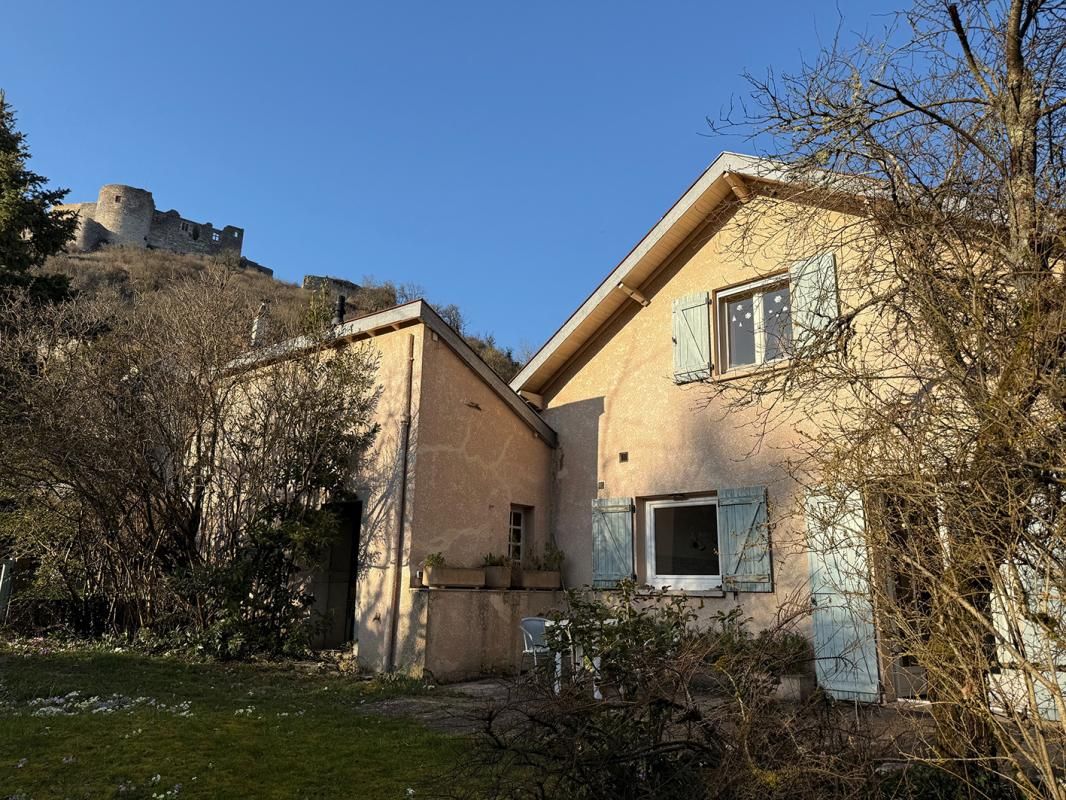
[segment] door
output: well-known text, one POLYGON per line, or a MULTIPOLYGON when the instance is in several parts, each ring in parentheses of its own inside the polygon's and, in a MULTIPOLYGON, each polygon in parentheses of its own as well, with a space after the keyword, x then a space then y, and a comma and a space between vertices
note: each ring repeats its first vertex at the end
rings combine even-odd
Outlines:
POLYGON ((323 635, 320 646, 324 648, 338 648, 357 639, 355 624, 356 592, 359 567, 359 548, 362 506, 359 501, 347 501, 329 504, 328 509, 336 515, 340 529, 338 538, 332 543, 328 557, 324 562, 324 575, 318 585, 325 595, 324 606, 317 604, 327 615, 328 625, 323 635))
POLYGON ((811 577, 816 674, 819 684, 827 694, 837 699, 876 702, 880 700, 879 674, 874 620, 864 534, 864 518, 860 495, 853 493, 842 501, 826 496, 813 496, 807 499, 806 510, 811 577))

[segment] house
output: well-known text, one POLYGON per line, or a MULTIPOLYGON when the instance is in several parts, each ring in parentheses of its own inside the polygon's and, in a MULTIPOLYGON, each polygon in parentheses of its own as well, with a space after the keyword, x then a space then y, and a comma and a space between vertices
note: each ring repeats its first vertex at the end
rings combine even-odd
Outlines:
POLYGON ((419 301, 348 322, 334 330, 339 342, 368 342, 382 353, 382 431, 368 479, 351 514, 354 548, 339 552, 318 580, 321 606, 346 620, 333 638, 357 640, 359 660, 370 669, 399 668, 445 680, 514 669, 519 657, 518 620, 564 603, 559 591, 424 587, 420 569, 428 555, 441 552, 450 564, 478 565, 488 553, 503 553, 520 565, 551 541, 565 553, 564 586, 610 588, 624 578, 698 598, 703 619, 740 607, 756 629, 770 625, 787 605, 807 609, 800 627, 815 646, 818 682, 831 696, 868 702, 920 696, 925 692, 922 670, 879 647, 863 540, 864 507, 857 494, 844 503, 806 494, 785 463, 801 442, 799 432, 786 428, 760 429, 758 408, 738 409, 708 387, 743 381, 755 369, 785 355, 788 342, 830 322, 842 304, 836 279, 856 257, 844 243, 832 248, 832 231, 856 220, 847 209, 792 195, 779 168, 758 158, 728 153, 719 156, 575 311, 507 387, 427 305, 419 301), (799 218, 819 226, 817 241, 805 252, 791 229, 799 218))
MULTIPOLYGON (((506 553, 520 564, 551 541, 565 552, 564 585, 608 588, 624 577, 698 596, 705 616, 741 605, 756 627, 772 622, 783 603, 808 599, 811 575, 802 502, 779 454, 790 447, 789 432, 776 431, 757 452, 749 425, 706 403, 703 379, 734 379, 756 362, 771 358, 772 342, 759 329, 726 323, 727 313, 762 314, 787 334, 791 316, 822 314, 818 304, 837 303, 832 281, 838 253, 819 253, 800 263, 785 262, 769 248, 741 259, 738 222, 754 184, 781 180, 771 165, 751 157, 725 153, 714 162, 507 386, 426 303, 418 301, 343 323, 332 332, 339 344, 368 342, 380 352, 383 395, 377 416, 382 428, 366 485, 357 488, 358 503, 343 510, 352 532, 315 580, 320 609, 341 620, 323 644, 334 645, 356 639, 359 661, 369 669, 401 668, 445 680, 513 669, 519 655, 517 620, 561 605, 559 591, 425 588, 420 571, 426 556, 441 552, 450 564, 477 565, 488 553, 506 553)), ((873 699, 880 695, 877 658, 864 638, 869 623, 819 625, 819 609, 805 631, 822 647, 849 652, 842 666, 821 678, 837 685, 840 695, 873 699)))
MULTIPOLYGON (((778 199, 773 221, 753 218, 748 202, 757 191, 769 197, 785 178, 771 163, 727 152, 714 162, 578 308, 512 381, 511 387, 534 404, 558 436, 552 497, 553 535, 567 556, 566 584, 608 586, 621 577, 698 596, 705 616, 740 606, 756 628, 770 624, 786 602, 808 603, 813 576, 822 597, 803 626, 818 650, 821 684, 840 697, 874 700, 881 696, 882 684, 868 600, 850 570, 834 569, 809 552, 807 503, 783 462, 796 445, 794 430, 769 429, 760 440, 757 412, 744 413, 707 391, 704 381, 740 381, 751 369, 784 354, 782 345, 798 330, 835 317, 838 303, 835 273, 848 253, 815 251, 800 261, 776 230, 754 237, 751 232, 789 218, 788 199, 778 199)), ((830 230, 841 212, 826 209, 825 222, 830 230)))

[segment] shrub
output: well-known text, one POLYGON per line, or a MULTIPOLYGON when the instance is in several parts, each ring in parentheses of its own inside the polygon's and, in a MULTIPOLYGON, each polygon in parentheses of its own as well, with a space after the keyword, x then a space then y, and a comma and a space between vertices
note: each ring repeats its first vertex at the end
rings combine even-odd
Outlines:
POLYGON ((558 676, 554 658, 516 685, 510 699, 492 710, 487 719, 485 733, 466 768, 492 777, 491 798, 619 798, 626 800, 667 797, 685 800, 811 797, 872 790, 877 781, 856 722, 823 703, 796 706, 773 699, 778 677, 809 657, 809 646, 799 640, 787 615, 769 631, 753 636, 739 610, 716 615, 709 625, 701 624, 691 601, 683 595, 644 590, 626 581, 616 593, 570 592, 569 607, 546 632, 551 649, 565 652, 573 645, 582 652, 570 675, 558 676))

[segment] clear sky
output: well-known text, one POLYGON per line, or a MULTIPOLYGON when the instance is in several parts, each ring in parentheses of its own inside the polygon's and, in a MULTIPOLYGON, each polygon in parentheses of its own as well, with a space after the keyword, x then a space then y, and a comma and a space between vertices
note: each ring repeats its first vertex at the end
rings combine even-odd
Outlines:
POLYGON ((747 91, 740 72, 790 69, 833 37, 842 16, 844 31, 881 30, 895 5, 887 0, 754 0, 730 2, 583 2, 337 2, 264 0, 167 3, 35 1, 7 4, 0 39, 0 79, 34 153, 33 168, 71 191, 68 201, 94 200, 101 183, 124 183, 152 190, 159 208, 175 208, 195 220, 245 227, 245 254, 291 282, 307 273, 419 283, 431 302, 459 304, 473 332, 493 332, 505 346, 541 345, 721 150, 752 151, 742 137, 710 137, 706 121, 747 91))

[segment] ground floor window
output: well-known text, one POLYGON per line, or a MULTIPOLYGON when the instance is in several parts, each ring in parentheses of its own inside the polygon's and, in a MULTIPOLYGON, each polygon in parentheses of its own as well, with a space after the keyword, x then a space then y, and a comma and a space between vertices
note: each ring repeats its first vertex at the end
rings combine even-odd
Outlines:
POLYGON ((721 575, 717 504, 711 497, 694 499, 650 501, 646 504, 647 583, 657 587, 669 586, 676 589, 695 590, 718 588, 722 585, 721 575))
POLYGON ((508 557, 511 562, 520 565, 522 561, 522 552, 525 536, 526 518, 527 514, 525 509, 512 507, 510 514, 508 545, 508 557))

